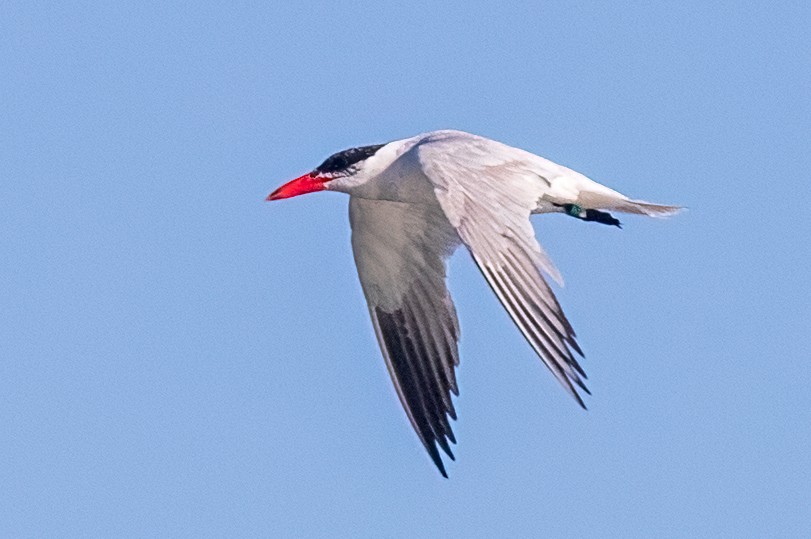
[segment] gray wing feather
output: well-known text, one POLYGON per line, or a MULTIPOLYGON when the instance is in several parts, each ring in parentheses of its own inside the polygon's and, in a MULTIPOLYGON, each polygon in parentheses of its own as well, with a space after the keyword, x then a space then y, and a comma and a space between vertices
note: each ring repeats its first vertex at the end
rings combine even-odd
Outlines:
POLYGON ((430 456, 444 477, 448 477, 438 447, 454 459, 449 442, 456 443, 449 419, 456 419, 451 393, 459 395, 454 368, 459 363, 458 350, 459 328, 455 310, 445 283, 445 259, 458 243, 458 238, 438 208, 430 209, 393 202, 351 198, 350 205, 353 250, 360 278, 380 347, 399 398, 413 427, 430 456))
POLYGON ((576 335, 542 273, 546 273, 560 282, 559 272, 537 242, 529 219, 531 213, 550 185, 532 155, 490 140, 465 134, 443 133, 433 139, 429 137, 411 149, 424 174, 433 185, 440 205, 468 249, 483 275, 522 334, 552 373, 581 406, 585 406, 575 386, 589 393, 583 381, 587 377, 572 352, 583 355, 576 341, 576 335))

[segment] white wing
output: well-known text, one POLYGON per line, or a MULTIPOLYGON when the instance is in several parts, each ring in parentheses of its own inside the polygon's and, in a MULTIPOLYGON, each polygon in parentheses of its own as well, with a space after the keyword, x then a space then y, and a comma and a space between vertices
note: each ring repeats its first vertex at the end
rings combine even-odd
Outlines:
POLYGON ((575 339, 575 334, 552 291, 543 278, 541 270, 560 282, 559 274, 536 240, 529 218, 539 201, 548 193, 553 181, 569 170, 537 156, 497 142, 461 132, 445 131, 428 134, 401 158, 416 160, 423 173, 433 185, 441 207, 504 307, 529 343, 555 376, 580 405, 585 407, 574 385, 589 393, 582 380, 587 377, 571 351, 583 355, 575 339))
POLYGON ((454 368, 459 363, 457 344, 459 336, 458 322, 453 304, 445 284, 445 260, 459 243, 459 238, 439 208, 351 197, 350 202, 350 216, 354 257, 379 344, 399 397, 411 423, 440 472, 447 477, 436 443, 453 459, 448 441, 456 442, 447 416, 457 419, 450 393, 458 394, 454 368))

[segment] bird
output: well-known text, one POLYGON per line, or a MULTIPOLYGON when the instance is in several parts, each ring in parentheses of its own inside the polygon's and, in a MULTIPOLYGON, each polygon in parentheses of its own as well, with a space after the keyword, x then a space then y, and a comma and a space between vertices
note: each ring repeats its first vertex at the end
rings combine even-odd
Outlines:
POLYGON ((460 395, 455 369, 459 364, 459 321, 446 282, 446 260, 462 245, 466 247, 483 276, 527 342, 554 376, 582 408, 587 408, 579 392, 590 393, 584 382, 586 375, 577 358, 585 358, 575 333, 545 277, 563 285, 561 274, 536 239, 530 219, 531 214, 561 213, 580 220, 621 227, 610 211, 662 218, 679 212, 683 208, 631 199, 577 172, 532 153, 484 137, 457 130, 438 130, 391 142, 350 148, 331 155, 313 170, 286 183, 267 196, 268 202, 320 191, 348 193, 352 251, 376 337, 396 392, 414 431, 442 476, 449 477, 440 450, 455 461, 451 445, 457 443, 449 420, 457 418, 452 395, 460 395))

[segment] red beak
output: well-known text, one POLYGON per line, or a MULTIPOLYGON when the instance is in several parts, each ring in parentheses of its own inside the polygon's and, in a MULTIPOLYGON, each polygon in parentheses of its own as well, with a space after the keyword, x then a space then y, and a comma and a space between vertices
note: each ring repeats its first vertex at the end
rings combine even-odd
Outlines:
POLYGON ((265 200, 269 201, 288 198, 308 193, 320 191, 326 189, 325 184, 326 178, 315 177, 308 173, 293 180, 283 185, 271 193, 265 200))

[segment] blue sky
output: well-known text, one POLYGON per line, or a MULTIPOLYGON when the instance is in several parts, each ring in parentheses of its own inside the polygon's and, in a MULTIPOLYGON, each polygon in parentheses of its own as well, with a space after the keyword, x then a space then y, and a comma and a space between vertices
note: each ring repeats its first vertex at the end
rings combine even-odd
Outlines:
POLYGON ((0 8, 0 282, 0 536, 457 536, 646 537, 809 536, 811 414, 809 188, 811 113, 811 12, 806 2, 642 2, 376 3, 176 3, 11 2, 0 8), (446 126, 475 132, 541 154, 634 197, 689 206, 689 211, 666 222, 627 217, 623 231, 553 215, 534 219, 538 236, 567 279, 558 296, 578 333, 593 394, 584 413, 560 388, 524 342, 463 251, 452 260, 449 275, 462 326, 457 460, 444 481, 430 462, 402 412, 376 345, 352 261, 345 197, 329 192, 268 205, 265 194, 344 147, 387 141, 446 126))

